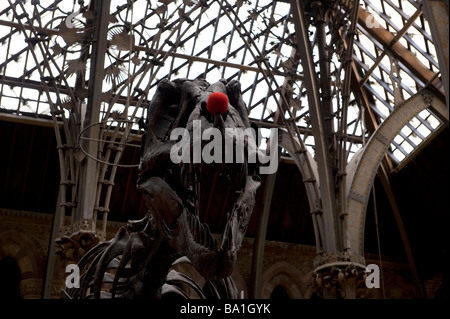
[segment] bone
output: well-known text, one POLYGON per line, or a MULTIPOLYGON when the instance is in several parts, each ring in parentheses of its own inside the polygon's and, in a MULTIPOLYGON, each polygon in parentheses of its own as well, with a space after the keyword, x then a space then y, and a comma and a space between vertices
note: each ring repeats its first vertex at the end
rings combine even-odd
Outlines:
MULTIPOLYGON (((81 289, 68 291, 70 297, 85 298, 89 284, 94 278, 92 297, 97 298, 105 296, 100 289, 104 272, 113 259, 123 255, 113 282, 112 297, 123 296, 127 298, 133 297, 158 298, 169 268, 176 256, 184 255, 188 257, 198 272, 208 280, 230 276, 255 203, 256 190, 261 182, 251 176, 259 164, 255 164, 250 173, 247 161, 240 166, 232 166, 227 178, 220 182, 232 184, 237 190, 243 188, 228 217, 219 249, 216 238, 211 234, 209 226, 199 221, 200 199, 201 165, 186 164, 176 165, 170 160, 170 150, 175 142, 168 139, 172 130, 177 127, 183 127, 192 133, 193 119, 201 119, 202 130, 214 125, 202 115, 201 107, 211 93, 217 91, 227 94, 229 102, 228 110, 223 117, 217 118, 216 125, 226 128, 249 128, 248 112, 242 97, 239 81, 221 81, 211 84, 203 80, 178 79, 173 81, 161 80, 156 93, 152 99, 147 112, 148 116, 143 126, 147 134, 141 145, 142 154, 139 169, 139 178, 137 187, 142 191, 149 213, 148 220, 131 221, 128 225, 128 231, 135 234, 129 237, 125 229, 121 229, 113 240, 101 244, 85 255, 80 264, 86 266, 90 265, 81 278, 81 289), (127 285, 117 284, 122 278, 127 275, 127 285), (125 272, 123 268, 129 263, 137 263, 125 272), (131 270, 138 271, 134 276, 131 270)), ((229 283, 229 277, 222 282, 229 283)), ((232 290, 231 284, 227 289, 232 290)))
POLYGON ((199 221, 199 238, 198 243, 203 246, 205 246, 204 243, 206 238, 205 233, 205 229, 203 225, 199 221))
POLYGON ((198 218, 194 217, 193 222, 194 220, 194 238, 198 244, 199 243, 200 243, 201 230, 200 229, 200 220, 199 222, 198 218))
POLYGON ((204 241, 203 245, 208 248, 210 247, 211 237, 211 236, 208 224, 204 223, 206 224, 203 224, 203 229, 205 234, 204 237, 204 241))
POLYGON ((146 204, 163 219, 166 225, 171 225, 174 221, 181 214, 182 201, 170 186, 162 179, 158 177, 151 177, 143 181, 137 187, 144 192, 144 197, 146 200, 146 204))

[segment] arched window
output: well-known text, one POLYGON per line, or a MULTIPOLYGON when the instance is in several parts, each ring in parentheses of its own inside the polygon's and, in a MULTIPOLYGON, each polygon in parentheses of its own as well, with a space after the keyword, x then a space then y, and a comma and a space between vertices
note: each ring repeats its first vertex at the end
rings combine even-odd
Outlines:
POLYGON ((0 260, 0 300, 11 299, 21 299, 20 288, 20 283, 22 279, 21 271, 16 261, 12 258, 8 256, 0 260))

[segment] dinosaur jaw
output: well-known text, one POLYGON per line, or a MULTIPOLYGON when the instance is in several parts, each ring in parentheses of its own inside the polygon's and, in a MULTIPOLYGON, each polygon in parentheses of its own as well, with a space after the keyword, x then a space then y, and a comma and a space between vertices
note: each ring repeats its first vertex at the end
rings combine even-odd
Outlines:
MULTIPOLYGON (((152 114, 164 114, 165 110, 169 114, 161 119, 172 119, 169 124, 159 123, 155 120, 150 123, 140 167, 140 176, 137 187, 142 191, 147 207, 155 218, 155 224, 160 234, 172 248, 188 257, 196 269, 206 278, 217 277, 222 278, 230 275, 249 222, 254 205, 256 190, 260 184, 259 177, 255 176, 249 164, 250 148, 243 144, 245 152, 242 161, 235 160, 230 164, 226 159, 226 129, 237 129, 242 135, 233 139, 232 149, 237 158, 236 141, 244 141, 245 130, 250 127, 245 107, 240 94, 240 85, 236 82, 218 82, 212 85, 199 81, 179 81, 172 84, 162 83, 160 92, 152 105, 152 114), (206 187, 214 178, 216 187, 230 189, 230 197, 224 200, 233 205, 227 205, 226 220, 220 243, 212 235, 208 225, 200 221, 201 212, 205 203, 203 199, 209 197, 212 188, 206 187), (188 141, 190 149, 189 161, 183 160, 178 165, 171 161, 170 155, 171 148, 179 142, 168 139, 173 130, 178 127, 186 129, 189 137, 188 141), (207 109, 207 100, 212 92, 220 92, 228 95, 230 103, 225 113, 212 114, 207 109), (221 151, 220 161, 205 161, 204 150, 214 138, 205 138, 210 131, 220 132, 221 146, 213 151, 207 149, 206 155, 214 155, 221 151), (200 142, 200 163, 193 160, 193 153, 199 149, 194 147, 194 141, 200 142), (172 107, 177 109, 178 113, 171 114, 172 107), (178 94, 180 99, 169 99, 178 94)), ((219 207, 214 215, 219 217, 224 207, 219 207)))
MULTIPOLYGON (((178 235, 173 243, 176 248, 187 256, 200 274, 206 278, 224 278, 231 275, 236 259, 250 220, 255 203, 256 192, 261 182, 258 175, 248 175, 246 170, 247 164, 243 164, 229 164, 225 165, 219 164, 204 164, 190 165, 189 168, 194 175, 193 181, 204 181, 213 179, 214 174, 217 174, 216 183, 230 188, 230 200, 233 204, 225 216, 226 220, 222 222, 225 226, 222 232, 220 243, 212 236, 208 224, 201 222, 197 211, 202 203, 195 203, 189 210, 186 206, 178 220, 179 230, 178 235)), ((209 198, 211 188, 200 188, 189 182, 188 187, 193 189, 193 198, 209 198), (202 195, 202 191, 208 193, 202 195)), ((221 206, 216 211, 215 216, 220 216, 221 206)))
MULTIPOLYGON (((195 119, 207 121, 205 127, 216 127, 222 132, 227 128, 239 128, 244 130, 250 126, 245 105, 242 99, 239 82, 233 81, 227 83, 223 80, 211 85, 205 81, 180 79, 175 81, 162 80, 149 105, 147 118, 145 122, 146 132, 142 137, 140 166, 137 188, 141 191, 149 212, 140 220, 130 220, 125 228, 121 228, 113 239, 99 244, 83 256, 78 265, 81 270, 86 269, 80 279, 81 289, 72 288, 67 290, 68 298, 135 298, 160 298, 165 282, 170 285, 170 268, 181 255, 187 257, 199 273, 208 280, 229 277, 232 271, 255 204, 256 191, 260 184, 259 177, 255 175, 257 164, 253 164, 246 152, 244 163, 178 164, 171 160, 170 151, 176 142, 170 139, 171 131, 177 127, 189 129, 195 119), (210 218, 217 218, 227 211, 225 225, 219 244, 211 233, 207 224, 200 222, 199 215, 206 219, 200 212, 212 191, 212 183, 216 186, 215 191, 221 188, 230 189, 230 196, 217 193, 220 201, 211 206, 210 218), (230 103, 226 113, 210 117, 201 111, 203 103, 211 92, 226 92, 230 103), (110 285, 111 273, 114 278, 110 294, 103 291, 103 283, 110 285), (230 203, 226 207, 221 203, 230 203)), ((231 278, 226 278, 224 288, 227 296, 238 296, 231 278)), ((214 280, 207 283, 214 284, 214 280)))
POLYGON ((186 163, 178 166, 168 173, 164 170, 159 171, 150 165, 146 166, 149 170, 141 172, 137 188, 142 191, 146 205, 155 218, 155 224, 158 231, 173 248, 187 256, 199 272, 206 278, 218 277, 222 278, 230 275, 253 208, 243 215, 239 208, 239 201, 244 196, 248 182, 246 167, 246 163, 237 164, 233 163, 214 163, 210 164, 200 163, 196 164, 186 163), (208 197, 212 189, 204 187, 200 188, 207 180, 211 181, 217 173, 216 183, 221 185, 215 187, 231 187, 230 194, 230 201, 234 203, 234 207, 223 222, 225 226, 220 244, 212 234, 207 223, 202 223, 199 216, 202 204, 199 199, 208 197), (173 178, 174 174, 180 176, 179 180, 173 178))

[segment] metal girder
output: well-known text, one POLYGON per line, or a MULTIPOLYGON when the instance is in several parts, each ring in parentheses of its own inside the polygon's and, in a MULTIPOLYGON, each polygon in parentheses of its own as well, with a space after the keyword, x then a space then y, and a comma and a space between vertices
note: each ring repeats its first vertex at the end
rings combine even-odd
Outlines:
POLYGON ((296 42, 304 72, 304 84, 306 88, 309 105, 310 115, 313 133, 315 140, 315 150, 319 174, 319 180, 324 222, 326 236, 326 240, 323 244, 323 249, 328 252, 332 252, 339 248, 340 237, 337 223, 337 210, 335 197, 334 180, 332 169, 332 165, 328 148, 329 146, 326 139, 326 130, 321 107, 321 102, 319 98, 319 90, 317 82, 313 59, 311 54, 312 50, 309 38, 304 9, 301 2, 296 0, 291 0, 291 10, 293 14, 295 30, 296 42))
MULTIPOLYGON (((419 45, 406 33, 402 36, 408 42, 408 46, 412 47, 423 55, 428 59, 430 63, 436 67, 438 67, 437 63, 426 50, 419 45)), ((392 28, 394 33, 400 33, 402 32, 391 19, 389 15, 383 12, 378 10, 375 5, 374 5, 368 0, 363 1, 375 11, 379 11, 377 13, 387 24, 388 28, 392 28)), ((427 33, 419 27, 421 33, 425 39, 429 40, 430 35, 423 35, 427 33)), ((410 20, 413 16, 410 17, 404 13, 403 18, 409 21, 404 22, 406 26, 410 20)), ((417 9, 416 13, 420 10, 421 12, 421 1, 418 1, 420 5, 416 7, 417 9)), ((395 7, 395 5, 392 6, 395 7)), ((396 10, 397 12, 397 7, 396 10)))
MULTIPOLYGON (((255 237, 251 270, 251 276, 249 294, 250 298, 261 298, 261 290, 262 284, 261 280, 263 271, 264 250, 265 246, 267 229, 271 206, 277 174, 277 171, 267 177, 264 195, 263 209, 262 214, 258 217, 257 232, 255 237)), ((280 98, 279 102, 283 107, 276 110, 274 117, 274 124, 282 125, 284 115, 281 109, 289 109, 290 105, 285 104, 292 98, 292 93, 285 87, 292 86, 292 82, 296 80, 289 76, 285 78, 280 94, 286 98, 280 98)), ((297 52, 294 48, 291 52, 292 68, 296 68, 299 63, 297 52)), ((271 152, 278 151, 278 165, 281 158, 281 149, 279 146, 276 150, 272 149, 271 152)), ((298 154, 291 153, 294 159, 298 159, 298 154)), ((282 137, 277 133, 278 145, 280 145, 279 141, 282 137)), ((296 145, 295 149, 299 149, 304 148, 300 145, 296 145)), ((276 138, 271 134, 270 139, 276 138)))
MULTIPOLYGON (((389 43, 388 47, 393 47, 403 36, 418 17, 422 14, 422 10, 418 9, 403 27, 395 36, 389 43)), ((367 72, 361 81, 360 85, 363 86, 375 69, 381 62, 384 57, 387 53, 389 51, 385 50, 378 56, 378 57, 375 62, 367 72)))
POLYGON ((446 98, 447 112, 449 111, 450 90, 449 85, 449 13, 445 3, 441 0, 429 0, 422 3, 424 15, 429 23, 433 40, 435 44, 441 78, 444 88, 446 98))
MULTIPOLYGON (((6 20, 0 19, 0 26, 7 26, 12 28, 19 29, 20 28, 20 24, 12 21, 8 21, 6 20)), ((48 35, 56 35, 58 34, 58 30, 53 29, 49 28, 40 28, 39 30, 44 32, 48 35)), ((28 24, 23 24, 24 29, 27 30, 31 30, 35 27, 28 24)))
MULTIPOLYGON (((395 37, 392 33, 382 28, 370 28, 365 22, 372 18, 369 13, 360 8, 358 18, 358 22, 367 32, 372 37, 385 47, 385 50, 390 50, 408 69, 424 83, 433 82, 430 84, 435 84, 438 79, 433 80, 435 77, 435 73, 424 65, 411 51, 404 47, 401 43, 393 41, 395 37)), ((374 24, 382 25, 375 21, 374 24)))
POLYGON ((436 129, 423 141, 410 153, 408 155, 404 160, 391 171, 392 174, 396 174, 399 172, 409 164, 417 155, 421 153, 422 150, 440 134, 441 134, 445 127, 445 125, 441 125, 436 129))
MULTIPOLYGON (((254 67, 246 65, 225 61, 215 60, 211 58, 205 58, 195 55, 191 55, 185 54, 169 51, 159 50, 145 47, 145 46, 136 45, 132 48, 139 51, 144 51, 150 54, 154 54, 158 51, 160 54, 183 59, 193 62, 193 61, 213 64, 219 66, 234 68, 244 71, 249 71, 258 72, 262 71, 257 67, 254 67)), ((0 19, 0 26, 8 26, 14 28, 18 28, 21 26, 17 23, 0 19)), ((40 31, 48 35, 58 35, 58 30, 53 29, 49 28, 40 28, 40 31)), ((26 24, 24 26, 25 30, 29 30, 33 28, 26 24)), ((277 75, 283 75, 280 73, 276 72, 277 75)), ((301 79, 301 77, 298 78, 301 79)))
MULTIPOLYGON (((102 88, 104 73, 104 68, 105 56, 107 48, 107 39, 108 21, 110 5, 110 0, 104 1, 94 1, 94 18, 93 22, 95 27, 94 37, 94 41, 92 46, 90 78, 89 83, 89 95, 83 127, 86 127, 100 121, 100 107, 102 100, 102 88)), ((80 169, 79 192, 79 199, 75 215, 74 221, 85 219, 94 219, 94 205, 96 194, 98 169, 96 160, 86 157, 80 169)), ((95 141, 86 141, 83 147, 90 154, 97 154, 99 144, 95 141)), ((99 138, 99 128, 96 124, 87 129, 86 137, 97 139, 99 138)))

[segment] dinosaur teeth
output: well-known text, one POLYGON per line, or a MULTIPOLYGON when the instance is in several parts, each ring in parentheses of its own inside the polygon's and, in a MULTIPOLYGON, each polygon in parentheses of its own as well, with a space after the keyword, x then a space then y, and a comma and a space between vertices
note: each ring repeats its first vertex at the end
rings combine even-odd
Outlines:
POLYGON ((198 244, 199 238, 199 227, 200 227, 198 218, 197 218, 193 216, 192 219, 192 234, 194 238, 194 239, 198 244))
POLYGON ((198 243, 199 243, 203 246, 204 246, 205 236, 205 229, 201 223, 199 223, 199 239, 198 243))
POLYGON ((221 248, 223 251, 227 251, 231 249, 232 242, 232 229, 230 225, 231 224, 227 224, 223 234, 223 238, 221 246, 221 248))
POLYGON ((211 251, 213 251, 217 249, 217 241, 211 234, 212 241, 210 243, 210 247, 209 247, 211 251))
POLYGON ((222 242, 221 249, 224 251, 228 251, 229 249, 229 240, 228 238, 224 238, 222 242))
POLYGON ((192 235, 195 241, 195 225, 196 225, 193 215, 189 214, 188 215, 189 217, 188 218, 190 229, 192 235))
POLYGON ((205 223, 201 223, 198 217, 192 214, 188 214, 187 219, 190 230, 193 238, 195 242, 208 249, 214 252, 217 248, 217 241, 212 235, 209 226, 205 223))
POLYGON ((206 239, 204 243, 204 247, 208 248, 209 250, 214 251, 217 249, 217 242, 215 238, 212 235, 209 228, 208 224, 205 223, 204 226, 205 227, 206 239))
POLYGON ((211 237, 209 227, 207 223, 203 224, 204 228, 203 227, 204 235, 204 239, 203 246, 209 248, 210 246, 211 237))

